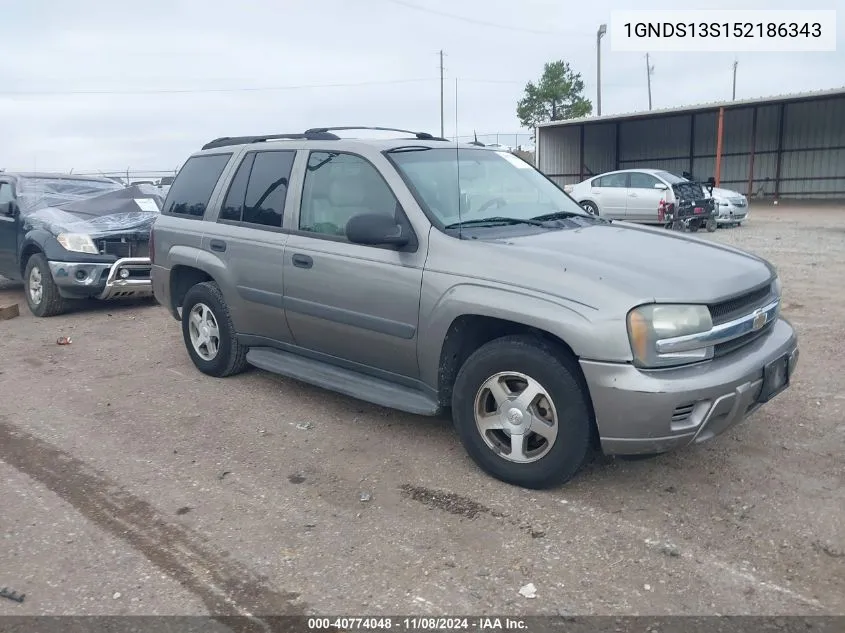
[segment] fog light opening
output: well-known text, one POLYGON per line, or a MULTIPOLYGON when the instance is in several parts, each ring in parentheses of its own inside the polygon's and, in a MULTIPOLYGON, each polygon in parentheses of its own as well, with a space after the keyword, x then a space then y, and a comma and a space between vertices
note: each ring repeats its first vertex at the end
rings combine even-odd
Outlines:
POLYGON ((75 272, 75 278, 79 281, 84 281, 88 276, 88 275, 87 271, 83 270, 80 269, 75 272))
POLYGON ((126 279, 128 278, 130 274, 129 270, 124 268, 119 271, 119 275, 121 279, 126 279))

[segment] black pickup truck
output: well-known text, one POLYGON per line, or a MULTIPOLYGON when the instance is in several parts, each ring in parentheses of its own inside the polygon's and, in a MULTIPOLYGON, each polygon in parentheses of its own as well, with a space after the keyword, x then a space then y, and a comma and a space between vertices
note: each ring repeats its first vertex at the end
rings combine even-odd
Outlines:
POLYGON ((103 300, 152 296, 150 277, 149 241, 150 229, 164 202, 152 187, 126 186, 109 179, 60 174, 0 172, 0 275, 9 279, 24 281, 26 301, 33 314, 42 318, 63 313, 70 300, 94 298, 103 300))

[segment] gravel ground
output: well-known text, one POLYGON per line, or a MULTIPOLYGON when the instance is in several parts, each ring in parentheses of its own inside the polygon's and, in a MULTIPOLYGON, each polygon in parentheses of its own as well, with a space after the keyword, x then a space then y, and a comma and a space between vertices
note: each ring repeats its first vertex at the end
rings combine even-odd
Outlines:
POLYGON ((525 491, 491 480, 466 457, 449 423, 386 410, 255 370, 223 381, 204 376, 191 366, 176 323, 158 305, 89 305, 62 317, 36 320, 25 307, 20 286, 0 281, 0 303, 19 299, 22 316, 0 323, 0 477, 4 481, 0 530, 0 584, 27 594, 24 604, 0 599, 0 615, 49 614, 484 614, 845 614, 845 421, 842 379, 845 254, 845 215, 840 207, 755 208, 747 225, 703 236, 750 249, 774 261, 785 283, 785 314, 798 330, 802 354, 792 388, 745 423, 710 443, 647 461, 597 460, 569 485, 549 492, 525 491), (537 588, 533 599, 518 593, 529 582, 537 588), (61 335, 71 336, 72 345, 56 346, 61 335))

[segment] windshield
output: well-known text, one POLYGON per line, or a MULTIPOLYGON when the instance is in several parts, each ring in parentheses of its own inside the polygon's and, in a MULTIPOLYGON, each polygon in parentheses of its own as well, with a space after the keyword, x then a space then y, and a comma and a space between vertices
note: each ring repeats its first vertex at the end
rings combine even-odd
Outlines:
POLYGON ((468 221, 481 221, 487 218, 507 218, 525 220, 553 213, 562 212, 586 216, 584 210, 558 187, 527 163, 508 152, 470 149, 440 148, 433 149, 416 147, 391 151, 389 155, 397 167, 416 190, 432 214, 445 226, 468 221))
POLYGON ((19 204, 22 211, 34 211, 42 208, 58 206, 67 203, 90 198, 112 191, 123 190, 123 186, 115 182, 66 178, 21 178, 17 183, 17 195, 19 204))
POLYGON ((654 174, 660 178, 667 182, 671 185, 689 182, 687 179, 681 177, 667 171, 659 171, 654 174))

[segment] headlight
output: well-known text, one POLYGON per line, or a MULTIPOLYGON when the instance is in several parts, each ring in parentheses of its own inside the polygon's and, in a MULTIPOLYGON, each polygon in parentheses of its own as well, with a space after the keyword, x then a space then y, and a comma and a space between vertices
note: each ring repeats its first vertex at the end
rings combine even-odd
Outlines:
POLYGON ((716 204, 720 206, 729 206, 729 204, 726 200, 717 198, 715 199, 714 199, 716 204))
POLYGON ((96 246, 90 236, 86 234, 62 233, 57 236, 57 240, 62 247, 69 251, 93 254, 98 254, 99 252, 96 246))
POLYGON ((670 305, 650 304, 635 308, 629 312, 627 321, 629 337, 635 364, 640 367, 653 368, 685 364, 713 358, 713 347, 704 345, 693 349, 689 349, 679 352, 659 353, 657 349, 658 340, 687 336, 709 332, 712 328, 712 319, 708 308, 703 305, 670 305))

